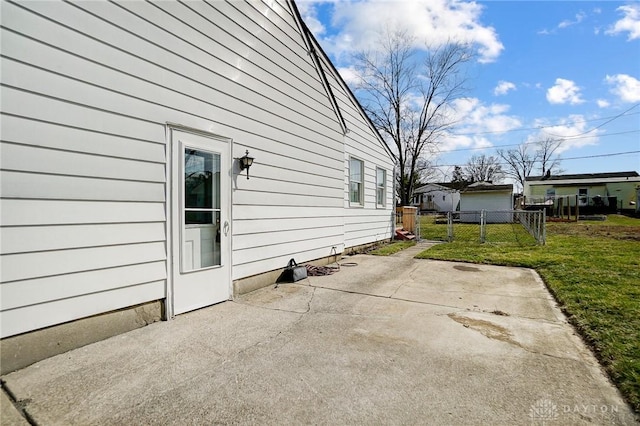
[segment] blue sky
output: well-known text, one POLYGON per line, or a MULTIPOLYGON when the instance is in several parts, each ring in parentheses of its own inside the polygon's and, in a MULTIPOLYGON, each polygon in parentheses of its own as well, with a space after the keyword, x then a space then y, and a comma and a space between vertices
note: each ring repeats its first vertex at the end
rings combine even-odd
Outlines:
POLYGON ((561 166, 565 173, 587 173, 640 170, 640 33, 640 2, 595 1, 502 1, 472 2, 441 0, 338 1, 299 1, 298 5, 305 21, 347 82, 353 78, 350 59, 354 51, 373 47, 377 31, 385 25, 401 26, 415 36, 421 48, 425 42, 436 43, 452 38, 472 42, 477 55, 477 61, 468 68, 470 91, 454 105, 462 123, 441 147, 441 153, 430 158, 440 166, 444 180, 448 178, 453 165, 462 165, 474 154, 494 155, 496 147, 511 148, 515 145, 551 137, 563 139, 560 150, 561 166), (633 154, 603 156, 635 150, 633 154))

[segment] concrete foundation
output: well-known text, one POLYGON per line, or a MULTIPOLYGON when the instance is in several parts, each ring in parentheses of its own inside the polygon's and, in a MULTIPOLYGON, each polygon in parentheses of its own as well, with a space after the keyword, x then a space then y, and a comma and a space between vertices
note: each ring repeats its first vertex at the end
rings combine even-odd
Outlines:
POLYGON ((163 307, 161 301, 155 301, 124 309, 90 317, 14 336, 0 340, 0 374, 3 375, 23 368, 47 358, 139 328, 163 319, 163 307))
MULTIPOLYGON (((285 266, 283 264, 283 268, 275 270, 240 279, 233 282, 233 296, 235 297, 275 284, 285 266)), ((389 240, 384 240, 347 248, 343 252, 311 261, 301 262, 301 264, 310 264, 316 266, 324 266, 339 261, 343 255, 349 255, 362 253, 379 244, 387 242, 389 240)))

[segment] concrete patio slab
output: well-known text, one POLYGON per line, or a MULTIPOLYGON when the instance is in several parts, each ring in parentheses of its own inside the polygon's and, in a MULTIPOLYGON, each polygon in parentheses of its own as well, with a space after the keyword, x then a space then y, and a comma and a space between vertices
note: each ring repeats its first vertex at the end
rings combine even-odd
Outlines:
POLYGON ((537 275, 527 269, 491 267, 412 259, 418 249, 387 258, 359 255, 341 260, 358 264, 330 276, 311 277, 298 283, 267 287, 225 303, 180 316, 51 358, 3 377, 5 384, 39 425, 96 424, 479 424, 635 424, 637 419, 607 379, 595 359, 567 323, 537 275))

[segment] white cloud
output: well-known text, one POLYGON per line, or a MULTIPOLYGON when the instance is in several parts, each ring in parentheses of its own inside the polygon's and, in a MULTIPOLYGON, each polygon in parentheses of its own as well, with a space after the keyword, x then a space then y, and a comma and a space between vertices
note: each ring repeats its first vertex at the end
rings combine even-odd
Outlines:
POLYGON ((610 102, 606 100, 602 99, 599 99, 595 102, 597 102, 598 107, 602 108, 606 108, 610 106, 610 102))
POLYGON ((379 35, 379 29, 387 27, 404 29, 416 38, 415 48, 425 48, 425 41, 437 46, 453 40, 474 45, 477 49, 480 62, 490 62, 495 61, 504 48, 494 28, 480 23, 483 6, 475 2, 467 2, 459 0, 428 0, 394 1, 361 0, 350 2, 336 2, 333 7, 332 26, 338 31, 321 39, 324 48, 337 57, 342 53, 374 48, 379 35))
POLYGON ((299 2, 295 4, 297 5, 304 22, 309 28, 316 38, 319 38, 325 33, 326 29, 322 22, 318 19, 317 15, 317 11, 314 3, 310 2, 299 2))
POLYGON ((506 81, 499 81, 498 85, 494 88, 494 95, 498 96, 507 94, 510 90, 516 90, 516 86, 514 83, 506 81))
POLYGON ((618 7, 616 10, 624 14, 624 17, 617 21, 606 31, 606 34, 611 35, 616 35, 621 33, 628 32, 627 40, 632 40, 640 38, 640 3, 633 3, 618 7))
MULTIPOLYGON (((567 28, 571 26, 576 25, 582 22, 587 16, 586 12, 581 11, 576 14, 574 20, 568 19, 562 21, 554 28, 550 30, 546 28, 538 31, 537 34, 544 35, 549 35, 557 33, 557 30, 567 28)), ((597 14, 599 12, 593 11, 597 14)))
POLYGON ((582 11, 575 15, 575 20, 564 20, 558 24, 558 28, 562 29, 571 26, 578 24, 586 18, 586 13, 582 12, 582 11))
POLYGON ((340 67, 336 68, 343 79, 348 85, 352 86, 356 86, 360 82, 360 78, 358 72, 352 67, 340 67))
POLYGON ((570 116, 550 126, 546 120, 542 119, 535 120, 534 127, 544 127, 538 132, 531 134, 525 142, 534 142, 544 140, 548 138, 559 139, 563 140, 556 152, 558 155, 569 150, 591 145, 597 145, 599 141, 599 137, 602 131, 598 129, 590 130, 588 121, 581 115, 570 115, 570 116))
POLYGON ((619 97, 622 102, 631 103, 636 102, 640 102, 640 80, 625 74, 619 74, 611 76, 607 75, 605 79, 606 83, 614 87, 609 91, 619 97))
POLYGON ((564 104, 568 103, 572 105, 583 103, 584 101, 580 96, 580 89, 573 81, 560 78, 556 78, 555 85, 548 89, 547 92, 546 97, 549 103, 554 104, 564 104))
POLYGON ((498 138, 504 133, 521 127, 523 123, 517 118, 507 114, 510 107, 504 104, 494 104, 486 105, 476 98, 464 98, 455 100, 452 104, 450 113, 452 118, 459 123, 454 132, 448 136, 441 147, 442 152, 458 148, 469 148, 480 149, 493 146, 492 138, 498 138))

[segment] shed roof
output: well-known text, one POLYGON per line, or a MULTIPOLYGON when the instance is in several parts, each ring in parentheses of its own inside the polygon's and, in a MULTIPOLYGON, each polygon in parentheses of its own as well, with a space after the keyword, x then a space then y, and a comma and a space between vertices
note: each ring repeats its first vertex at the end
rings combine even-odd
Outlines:
POLYGON ((477 182, 470 185, 462 191, 462 193, 479 192, 513 192, 513 184, 506 184, 498 185, 487 182, 477 182))
POLYGON ((437 183, 433 182, 435 183, 428 183, 417 188, 414 192, 417 193, 423 193, 428 191, 429 187, 433 187, 434 186, 439 187, 443 190, 451 190, 455 191, 457 190, 456 185, 458 185, 457 183, 449 182, 441 183, 437 183))
POLYGON ((636 177, 640 176, 638 172, 632 171, 627 171, 623 172, 594 173, 575 174, 571 174, 543 176, 531 176, 526 178, 526 182, 541 181, 568 180, 575 180, 579 179, 588 180, 594 180, 610 178, 619 178, 636 177))

